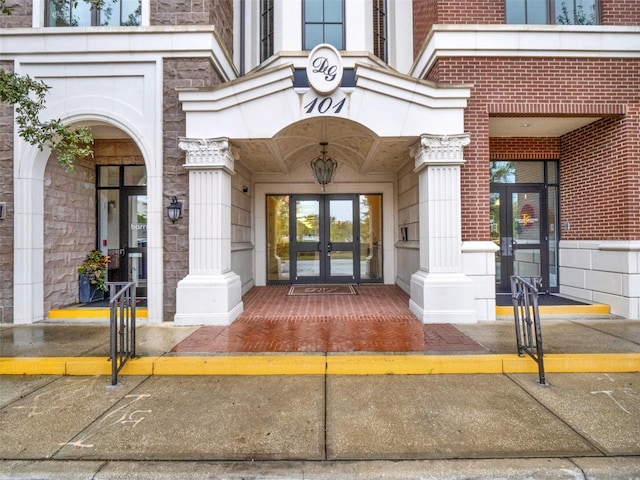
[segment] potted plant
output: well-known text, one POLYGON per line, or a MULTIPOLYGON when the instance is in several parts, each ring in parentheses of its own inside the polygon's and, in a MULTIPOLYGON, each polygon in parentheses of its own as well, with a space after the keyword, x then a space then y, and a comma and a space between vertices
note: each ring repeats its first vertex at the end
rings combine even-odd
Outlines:
POLYGON ((107 289, 106 282, 106 277, 107 265, 109 261, 109 256, 105 255, 98 249, 89 252, 82 264, 78 267, 79 279, 79 301, 82 303, 87 303, 104 299, 104 293, 107 289))

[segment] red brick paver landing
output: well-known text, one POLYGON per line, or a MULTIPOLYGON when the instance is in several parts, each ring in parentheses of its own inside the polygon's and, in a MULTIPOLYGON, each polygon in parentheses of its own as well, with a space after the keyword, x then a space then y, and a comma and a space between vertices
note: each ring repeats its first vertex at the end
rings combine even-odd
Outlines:
POLYGON ((331 295, 287 296, 289 286, 254 287, 243 298, 245 312, 231 325, 225 327, 219 326, 201 327, 174 348, 173 353, 279 352, 422 352, 443 353, 482 352, 486 350, 451 324, 435 324, 423 325, 409 312, 409 296, 397 286, 369 285, 360 285, 356 287, 358 295, 331 295))

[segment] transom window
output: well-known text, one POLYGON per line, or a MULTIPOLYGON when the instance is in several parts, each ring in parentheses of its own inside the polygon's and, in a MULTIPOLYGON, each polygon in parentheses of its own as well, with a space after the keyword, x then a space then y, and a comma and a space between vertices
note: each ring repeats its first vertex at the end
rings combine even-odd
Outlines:
POLYGON ((310 50, 322 43, 327 43, 334 46, 337 50, 344 50, 344 0, 304 0, 303 7, 304 28, 303 33, 303 50, 310 50))
POLYGON ((88 0, 49 0, 47 4, 46 23, 48 27, 89 26, 139 26, 141 22, 141 0, 104 0, 99 2, 88 0))
POLYGON ((506 0, 506 24, 547 24, 570 25, 598 25, 601 23, 600 16, 600 0, 506 0))

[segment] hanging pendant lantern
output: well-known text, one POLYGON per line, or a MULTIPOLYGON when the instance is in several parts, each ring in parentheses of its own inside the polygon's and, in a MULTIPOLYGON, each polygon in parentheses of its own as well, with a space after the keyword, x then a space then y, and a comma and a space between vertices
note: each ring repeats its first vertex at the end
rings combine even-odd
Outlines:
POLYGON ((310 165, 315 181, 321 185, 324 192, 325 186, 333 182, 337 168, 337 161, 328 155, 326 151, 327 142, 321 142, 322 150, 321 155, 311 161, 310 165))

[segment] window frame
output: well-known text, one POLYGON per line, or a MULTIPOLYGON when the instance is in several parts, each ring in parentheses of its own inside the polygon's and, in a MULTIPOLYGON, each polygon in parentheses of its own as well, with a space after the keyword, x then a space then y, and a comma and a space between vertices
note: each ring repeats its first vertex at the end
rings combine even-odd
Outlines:
POLYGON ((324 20, 325 14, 325 5, 328 0, 318 0, 322 3, 323 17, 323 22, 306 22, 306 15, 307 3, 314 0, 303 0, 302 5, 302 50, 312 50, 316 45, 307 44, 307 25, 323 25, 322 41, 319 43, 328 43, 334 46, 338 50, 346 51, 346 39, 345 16, 345 0, 339 0, 341 9, 341 22, 328 22, 324 20), (326 40, 324 25, 341 25, 341 45, 339 46, 334 45, 326 40))
POLYGON ((260 63, 274 55, 274 0, 260 0, 260 63))
POLYGON ((388 15, 388 9, 387 0, 373 0, 373 53, 379 58, 386 63, 388 62, 388 27, 387 23, 388 15))
POLYGON ((65 3, 70 5, 68 23, 64 25, 51 24, 51 19, 52 11, 51 6, 56 0, 45 0, 44 26, 53 28, 78 27, 122 26, 141 26, 143 22, 142 8, 143 0, 138 0, 137 7, 140 11, 138 15, 138 23, 135 25, 129 25, 122 22, 122 16, 123 0, 105 0, 105 2, 119 6, 117 10, 119 21, 116 25, 100 25, 102 9, 97 9, 89 2, 82 0, 76 0, 79 2, 88 3, 90 6, 90 24, 85 24, 73 25, 71 21, 73 16, 73 12, 78 8, 74 0, 60 0, 59 3, 65 3))
MULTIPOLYGON (((525 23, 508 22, 508 4, 510 0, 505 0, 505 24, 512 25, 567 25, 579 26, 602 25, 602 9, 601 0, 593 0, 595 14, 594 23, 560 23, 558 20, 558 16, 556 10, 556 0, 545 0, 544 4, 546 11, 546 23, 529 23, 527 17, 529 9, 527 7, 528 3, 535 0, 519 0, 519 5, 524 6, 525 23)), ((572 4, 574 13, 574 19, 575 21, 577 8, 576 3, 581 0, 563 0, 572 4)))

